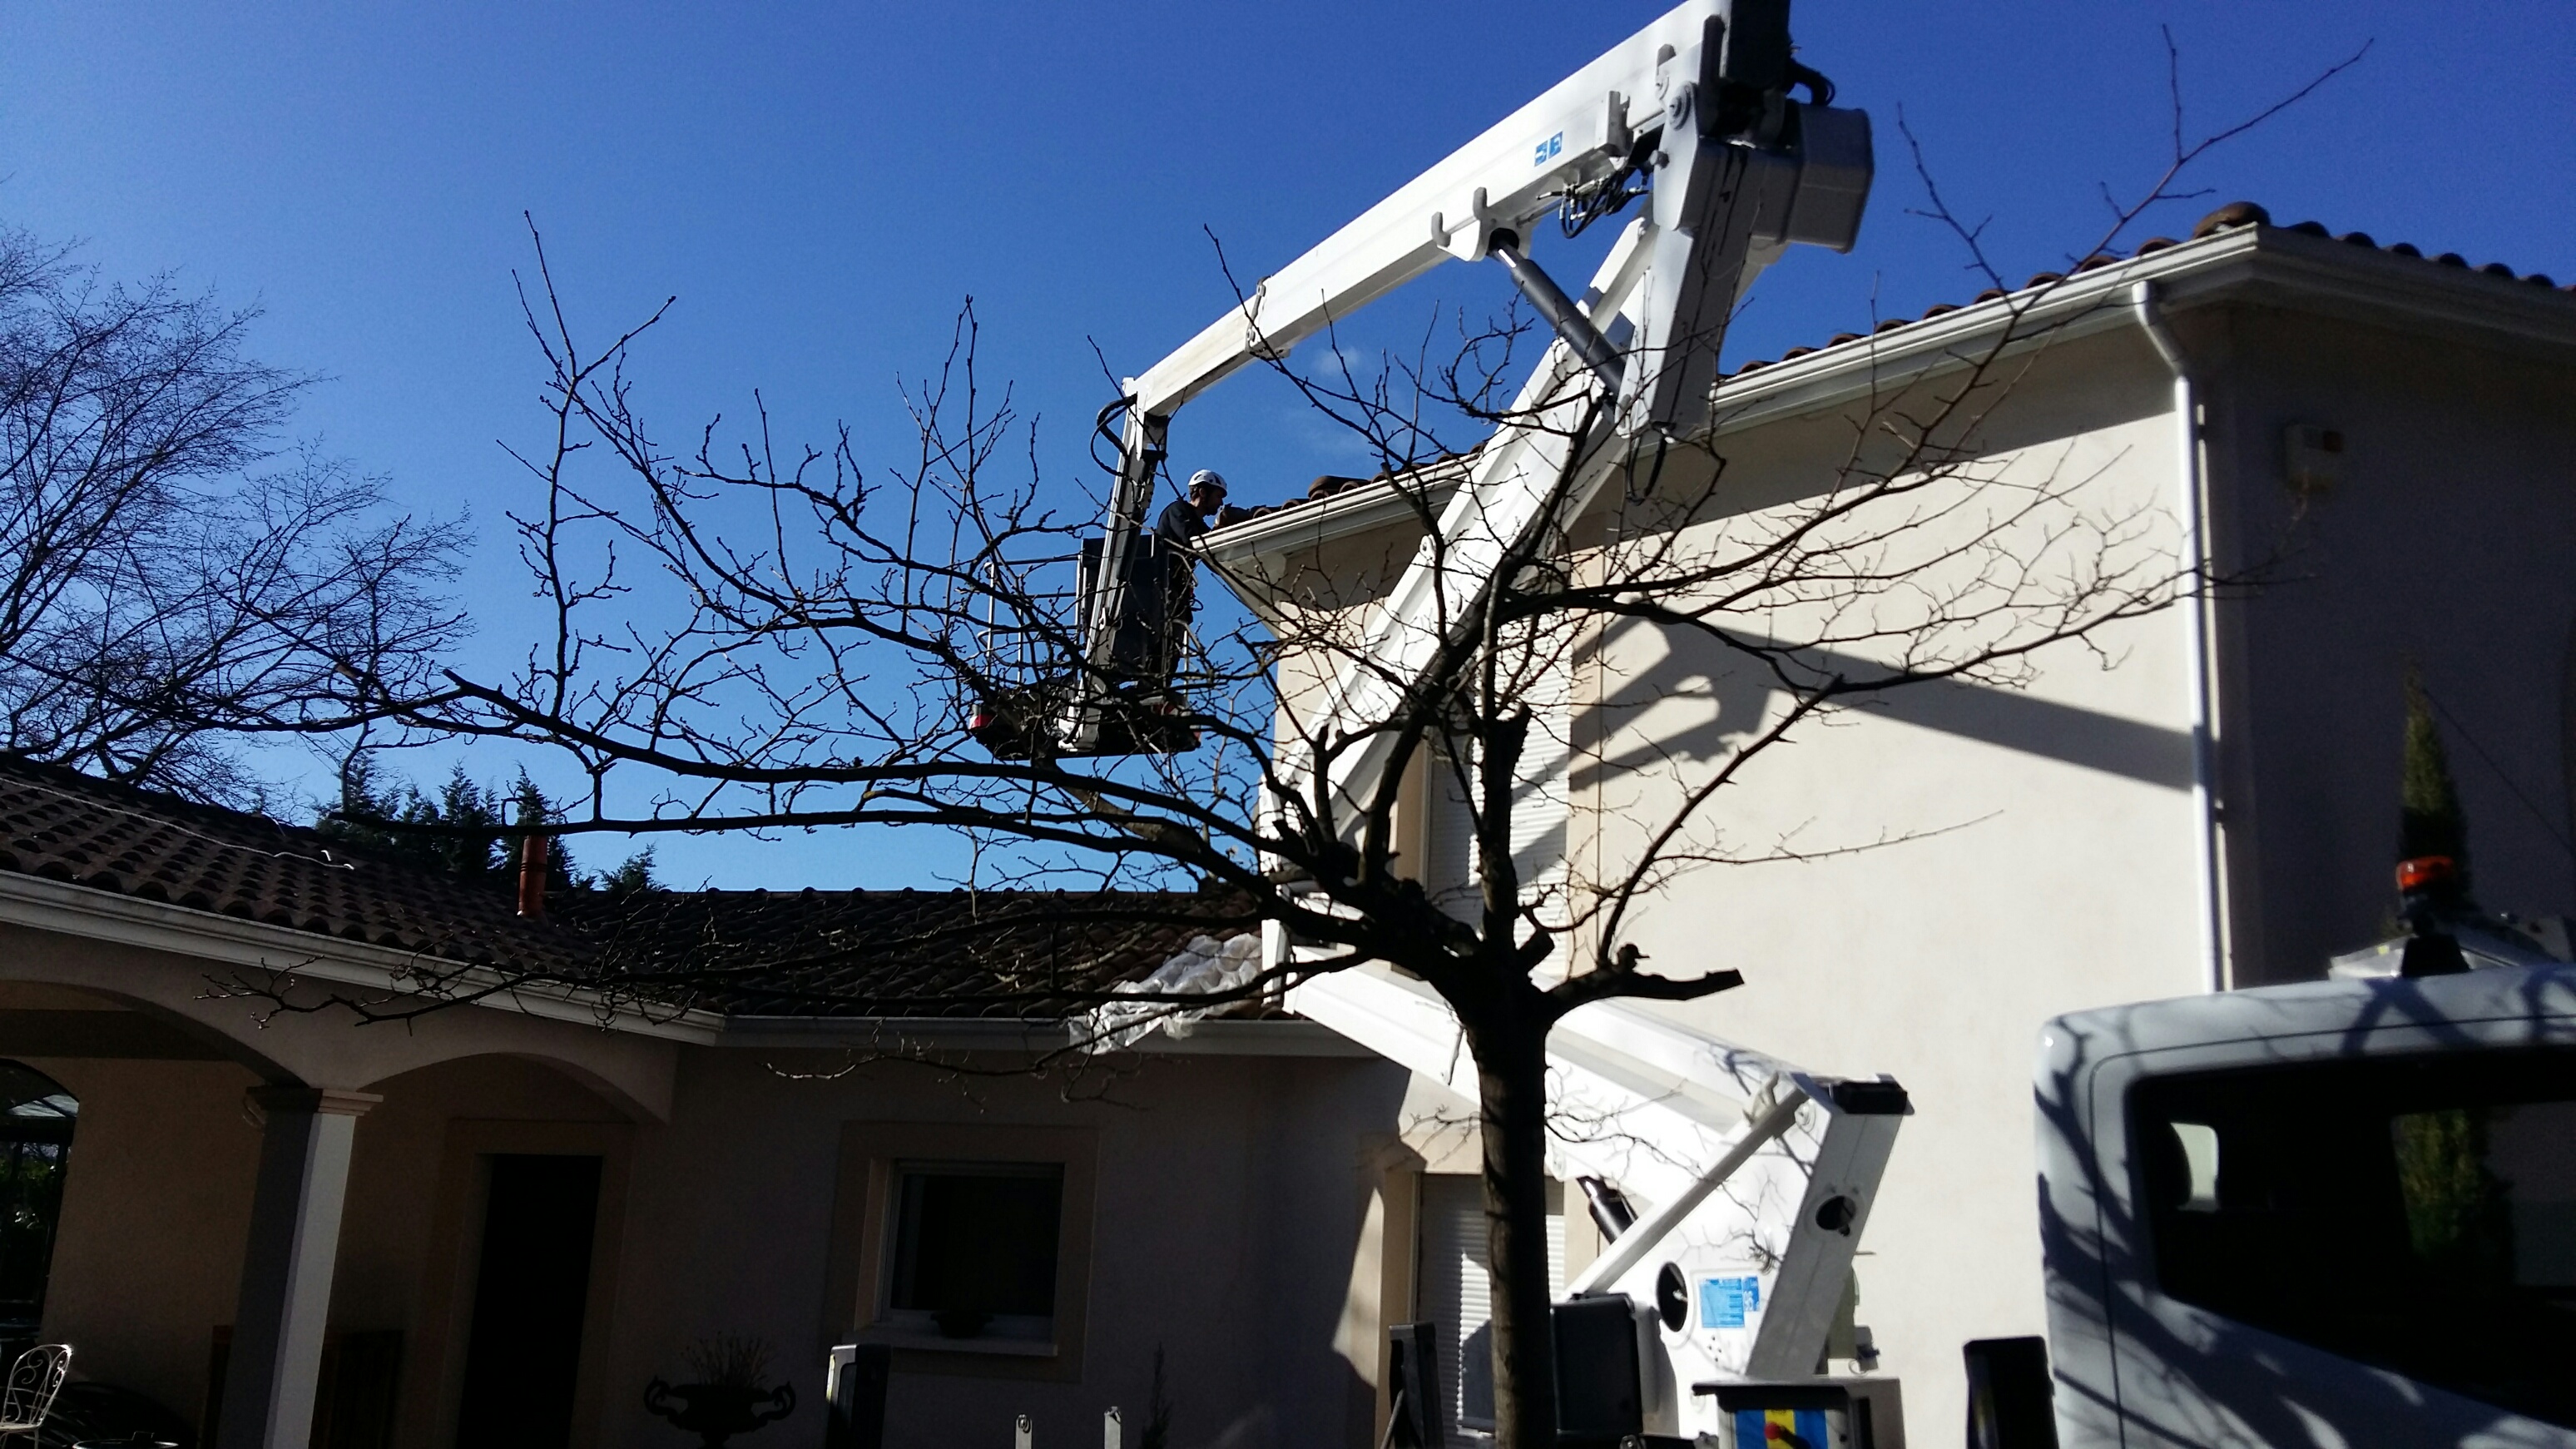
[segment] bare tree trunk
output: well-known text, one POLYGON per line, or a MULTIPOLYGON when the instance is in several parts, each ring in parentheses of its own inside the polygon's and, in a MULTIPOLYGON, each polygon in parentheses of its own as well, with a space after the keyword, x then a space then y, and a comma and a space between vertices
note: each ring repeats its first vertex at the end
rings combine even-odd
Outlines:
POLYGON ((1547 1226, 1545 1026, 1536 1011, 1516 1011, 1506 1005, 1501 1023, 1470 1025, 1469 1040, 1479 1070, 1484 1196, 1489 1242, 1497 1449, 1547 1449, 1555 1443, 1557 1418, 1551 1326, 1547 1226))

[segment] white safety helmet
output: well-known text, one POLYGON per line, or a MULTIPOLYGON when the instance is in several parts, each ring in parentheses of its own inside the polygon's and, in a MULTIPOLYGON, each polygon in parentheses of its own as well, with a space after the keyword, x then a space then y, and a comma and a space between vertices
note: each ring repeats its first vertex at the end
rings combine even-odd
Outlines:
POLYGON ((1220 474, 1210 469, 1200 469, 1193 473, 1190 477, 1185 491, 1194 492, 1202 487, 1212 488, 1220 495, 1227 493, 1226 481, 1220 474))

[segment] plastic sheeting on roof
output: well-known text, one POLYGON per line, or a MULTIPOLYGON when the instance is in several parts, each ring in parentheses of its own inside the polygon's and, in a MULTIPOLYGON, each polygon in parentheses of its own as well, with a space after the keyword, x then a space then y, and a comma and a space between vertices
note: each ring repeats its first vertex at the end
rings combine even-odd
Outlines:
MULTIPOLYGON (((1263 969, 1260 938, 1249 931, 1221 941, 1207 935, 1194 936, 1184 949, 1146 977, 1116 988, 1117 995, 1159 998, 1229 992, 1253 982, 1263 969)), ((1082 1050, 1095 1053, 1127 1049, 1159 1027, 1175 1039, 1188 1037, 1196 1021, 1236 1003, 1228 1000, 1205 1007, 1181 1006, 1165 999, 1109 1000, 1087 1014, 1082 1050)))

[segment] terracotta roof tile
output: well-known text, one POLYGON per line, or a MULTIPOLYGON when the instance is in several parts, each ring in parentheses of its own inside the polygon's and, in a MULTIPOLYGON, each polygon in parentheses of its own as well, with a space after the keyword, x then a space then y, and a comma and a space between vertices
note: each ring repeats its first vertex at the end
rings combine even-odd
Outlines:
POLYGON ((759 891, 666 892, 634 899, 604 914, 597 931, 606 967, 629 986, 655 984, 667 974, 687 988, 669 999, 738 1014, 1056 1018, 1085 1006, 1101 992, 1151 971, 1200 935, 1225 936, 1252 926, 1249 901, 1225 896, 1161 892, 807 891, 788 896, 759 891))
MULTIPOLYGON (((2238 226, 2276 226, 2267 209, 2251 201, 2236 201, 2215 208, 2196 222, 2188 236, 2195 241, 2238 226)), ((1737 364, 1729 375, 1738 376, 1849 344, 1908 325, 1902 318, 1877 322, 1868 333, 1841 332, 1819 346, 1792 346, 1775 359, 1754 359, 1737 364)), ((2410 243, 2400 242, 2381 247, 2369 234, 2353 231, 2336 238, 2321 222, 2302 221, 2280 229, 2299 234, 2332 239, 2402 257, 2421 259, 2424 253, 2410 243)), ((1318 480, 1305 497, 1292 495, 1278 504, 1249 510, 1247 517, 1258 517, 1372 480, 1336 480, 1333 489, 1319 492, 1326 480, 1318 480)), ((2072 267, 2075 275, 2093 271, 2127 259, 2114 252, 2097 252, 2072 267)), ((2129 257, 2148 256, 2181 244, 2173 238, 2158 236, 2139 242, 2129 257)), ((2044 270, 2029 277, 2021 291, 2062 283, 2068 274, 2044 270)), ((2003 299, 2012 294, 2003 288, 1988 288, 1976 294, 1967 305, 1972 306, 2003 299)), ((2499 262, 2473 268, 2482 274, 2516 280, 2514 269, 2499 262)), ((2430 259, 2434 264, 2469 270, 2470 264, 2457 253, 2445 253, 2430 259)), ((1928 308, 1921 316, 1923 321, 1960 310, 1959 304, 1941 303, 1928 308)), ((2536 273, 2517 278, 2535 286, 2556 287, 2552 277, 2536 273)), ((2576 292, 2576 284, 2562 290, 2576 292)))
POLYGON ((2249 201, 2237 201, 2224 204, 2208 213, 2197 222, 2191 231, 2191 238, 2197 240, 2223 230, 2247 224, 2266 225, 2272 220, 2267 210, 2257 203, 2249 201))
POLYGON ((520 918, 508 872, 477 878, 437 871, 261 816, 195 804, 0 754, 0 870, 435 958, 598 985, 675 1006, 760 1014, 1050 1017, 1084 1004, 1081 995, 1150 973, 1198 934, 1229 935, 1251 924, 1243 899, 1177 892, 1054 893, 873 891, 576 893, 558 898, 545 918, 520 918))

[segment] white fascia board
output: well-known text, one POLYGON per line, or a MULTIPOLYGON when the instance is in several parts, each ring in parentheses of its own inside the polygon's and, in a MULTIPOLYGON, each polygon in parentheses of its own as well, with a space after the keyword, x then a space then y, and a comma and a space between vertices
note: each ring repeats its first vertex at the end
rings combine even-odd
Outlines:
POLYGON ((2440 335, 2464 342, 2576 358, 2576 298, 2549 288, 2271 228, 2240 227, 2070 277, 2041 294, 2018 293, 1733 376, 1716 390, 1713 433, 1720 436, 1821 410, 1995 358, 2001 360, 2106 330, 2136 327, 2130 289, 2140 281, 2153 283, 2168 314, 2229 301, 2259 300, 2292 310, 2440 335))
MULTIPOLYGON (((2302 312, 2557 360, 2576 361, 2576 294, 2273 227, 2231 229, 2072 276, 2042 294, 2024 291, 1728 377, 1715 391, 1712 432, 1719 437, 1814 413, 1986 361, 2017 358, 2042 347, 2136 324, 2129 288, 2152 281, 2168 314, 2223 302, 2254 300, 2302 312), (2007 327, 2019 334, 1995 350, 2007 327)), ((1249 572, 1259 560, 1380 529, 1414 512, 1393 481, 1380 481, 1315 503, 1218 530, 1203 545, 1213 559, 1249 572)))
MULTIPOLYGON (((2212 282, 2261 292, 2300 311, 2374 325, 2396 327, 2463 342, 2567 362, 2576 359, 2576 294, 2548 285, 2396 255, 2380 249, 2274 229, 2264 232, 2242 276, 2216 276, 2212 282)), ((2194 290, 2177 282, 2169 305, 2187 306, 2194 290)))
MULTIPOLYGON (((1065 1023, 1041 1020, 938 1018, 801 1017, 741 1015, 724 1018, 713 1045, 774 1050, 843 1049, 1041 1054, 1073 1046, 1073 1031, 1065 1023)), ((1374 1058, 1377 1054, 1320 1023, 1306 1020, 1248 1020, 1210 1019, 1188 1024, 1186 1036, 1173 1036, 1161 1026, 1123 1052, 1151 1056, 1374 1058)))
MULTIPOLYGON (((468 989, 504 984, 504 974, 420 953, 362 943, 15 872, 0 872, 0 922, 250 969, 287 972, 319 982, 406 995, 401 978, 424 967, 460 974, 459 985, 468 989)), ((662 1018, 631 1007, 609 1007, 586 994, 567 989, 512 988, 461 1004, 677 1041, 703 1043, 715 1040, 722 1018, 696 1009, 662 1018)))
POLYGON ((1374 532, 1401 523, 1421 524, 1426 511, 1434 525, 1468 473, 1467 459, 1450 459, 1417 473, 1400 487, 1393 480, 1373 480, 1323 499, 1211 531, 1200 547, 1222 568, 1245 570, 1248 584, 1258 584, 1259 561, 1342 538, 1374 532))

